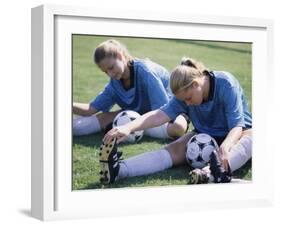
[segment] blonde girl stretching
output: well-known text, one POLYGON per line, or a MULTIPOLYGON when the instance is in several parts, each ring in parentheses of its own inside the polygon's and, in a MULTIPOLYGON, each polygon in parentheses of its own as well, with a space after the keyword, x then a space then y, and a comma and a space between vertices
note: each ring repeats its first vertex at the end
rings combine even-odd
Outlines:
POLYGON ((209 71, 203 64, 191 59, 183 59, 180 65, 175 68, 171 73, 170 84, 174 97, 165 105, 159 109, 147 113, 138 119, 126 125, 115 128, 111 130, 105 135, 103 144, 101 150, 101 181, 105 183, 112 183, 118 179, 149 174, 161 171, 174 166, 182 165, 187 163, 185 152, 187 143, 192 136, 197 133, 206 133, 215 138, 219 145, 219 152, 214 152, 211 156, 210 166, 201 170, 197 169, 192 171, 192 183, 207 183, 208 181, 221 182, 229 182, 231 178, 231 173, 241 167, 251 158, 252 152, 252 120, 243 91, 238 81, 234 76, 227 72, 217 71, 209 71), (159 150, 149 152, 121 161, 116 157, 117 147, 117 143, 121 141, 129 134, 134 131, 159 126, 175 118, 182 113, 187 114, 195 129, 159 150))

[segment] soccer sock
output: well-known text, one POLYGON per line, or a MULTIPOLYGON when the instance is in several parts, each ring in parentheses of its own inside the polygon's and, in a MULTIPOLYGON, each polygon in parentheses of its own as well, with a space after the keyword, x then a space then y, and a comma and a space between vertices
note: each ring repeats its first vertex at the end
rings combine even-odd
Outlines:
MULTIPOLYGON (((231 173, 236 170, 243 166, 251 157, 252 155, 252 138, 249 136, 244 136, 239 140, 237 144, 233 146, 229 153, 229 159, 228 164, 229 162, 229 167, 231 171, 230 173, 231 173)), ((210 166, 208 165, 201 170, 204 170, 206 172, 209 177, 209 182, 213 182, 214 181, 214 177, 211 175, 210 166)))
POLYGON ((166 123, 162 125, 157 127, 147 129, 144 131, 144 135, 145 135, 156 138, 170 138, 167 132, 167 129, 168 123, 166 123))
POLYGON ((91 115, 93 116, 86 117, 82 117, 74 118, 73 123, 73 135, 78 136, 83 135, 87 135, 93 133, 99 132, 101 131, 101 127, 96 115, 91 115))
POLYGON ((248 136, 244 136, 239 140, 237 144, 233 146, 229 153, 229 166, 232 172, 238 169, 244 165, 252 156, 252 137, 248 136))
POLYGON ((160 149, 160 150, 149 152, 144 153, 130 158, 122 161, 120 163, 120 167, 118 176, 117 180, 118 179, 129 177, 139 176, 151 174, 162 171, 166 169, 171 168, 173 164, 172 161, 171 157, 169 153, 166 149, 160 149))

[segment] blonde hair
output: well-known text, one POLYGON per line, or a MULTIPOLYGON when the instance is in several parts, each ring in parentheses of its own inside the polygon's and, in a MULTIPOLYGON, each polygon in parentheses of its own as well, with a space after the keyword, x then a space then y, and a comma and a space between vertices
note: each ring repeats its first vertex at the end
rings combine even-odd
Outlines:
POLYGON ((115 40, 111 39, 103 42, 97 46, 97 47, 94 51, 93 57, 96 64, 99 64, 104 58, 108 57, 112 57, 116 58, 118 54, 120 54, 124 57, 127 62, 131 61, 133 58, 130 54, 126 47, 119 42, 115 40))
POLYGON ((170 87, 173 93, 175 94, 180 91, 184 89, 188 89, 192 84, 196 78, 204 76, 208 70, 204 65, 204 64, 193 59, 184 57, 181 61, 181 64, 174 69, 171 74, 170 81, 170 87))

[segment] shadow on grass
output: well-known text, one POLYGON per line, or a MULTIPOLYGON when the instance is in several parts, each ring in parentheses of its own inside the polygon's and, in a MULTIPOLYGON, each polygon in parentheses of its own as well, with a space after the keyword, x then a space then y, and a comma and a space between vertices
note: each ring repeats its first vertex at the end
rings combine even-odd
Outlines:
POLYGON ((80 190, 89 189, 98 189, 119 188, 126 188, 147 187, 158 186, 179 185, 187 185, 188 173, 190 169, 188 166, 181 166, 174 168, 170 169, 151 175, 145 176, 141 176, 129 178, 117 181, 115 183, 108 185, 102 185, 102 184, 98 182, 89 184, 82 189, 80 190))
MULTIPOLYGON (((210 43, 206 43, 207 41, 206 42, 204 41, 186 40, 170 40, 174 42, 187 44, 196 45, 198 46, 205 47, 213 49, 218 49, 231 51, 240 53, 244 53, 251 54, 252 51, 250 50, 241 49, 237 48, 230 47, 218 45, 215 43, 212 44, 211 40, 210 43)), ((217 40, 216 42, 218 42, 217 40)), ((223 41, 222 43, 224 43, 223 41)))
POLYGON ((77 144, 80 145, 87 147, 98 148, 101 144, 103 136, 103 134, 101 133, 96 133, 98 134, 94 134, 82 136, 73 136, 73 145, 77 144))
MULTIPOLYGON (((193 169, 186 165, 187 166, 182 166, 174 168, 169 169, 152 175, 127 178, 123 180, 116 181, 115 183, 108 185, 103 185, 99 182, 91 183, 79 190, 96 189, 124 188, 131 188, 154 187, 158 186, 181 185, 188 185, 188 173, 193 169)), ((234 173, 233 177, 247 180, 251 180, 252 176, 251 172, 252 168, 251 160, 249 160, 242 168, 238 170, 234 173)))

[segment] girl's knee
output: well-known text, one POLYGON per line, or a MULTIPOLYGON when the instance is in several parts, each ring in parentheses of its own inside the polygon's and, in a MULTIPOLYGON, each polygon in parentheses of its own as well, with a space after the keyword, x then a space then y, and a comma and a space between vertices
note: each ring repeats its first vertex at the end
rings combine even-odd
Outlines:
POLYGON ((96 115, 99 122, 102 130, 105 130, 110 123, 112 123, 112 122, 117 114, 120 112, 118 111, 114 112, 107 112, 101 113, 96 115))
POLYGON ((176 118, 176 119, 173 123, 169 123, 168 128, 168 133, 170 137, 178 137, 183 136, 186 132, 188 128, 188 124, 185 118, 181 115, 176 118))
POLYGON ((195 133, 189 133, 181 137, 175 141, 169 144, 164 148, 167 149, 170 154, 173 161, 173 165, 175 166, 185 164, 186 162, 186 145, 189 140, 194 134, 195 133))
POLYGON ((252 129, 247 129, 242 132, 242 137, 245 136, 253 137, 252 136, 252 129))
POLYGON ((179 137, 185 134, 186 130, 186 126, 175 122, 176 123, 169 123, 168 125, 167 132, 168 130, 168 135, 171 137, 179 137))

